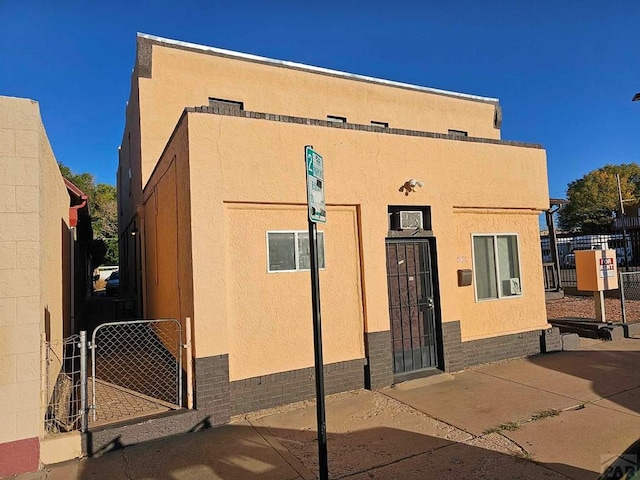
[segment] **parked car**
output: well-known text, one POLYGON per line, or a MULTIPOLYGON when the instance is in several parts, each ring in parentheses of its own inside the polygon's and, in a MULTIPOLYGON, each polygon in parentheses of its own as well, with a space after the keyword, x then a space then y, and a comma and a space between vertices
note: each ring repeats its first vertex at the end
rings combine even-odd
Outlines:
POLYGON ((94 274, 93 278, 95 291, 100 291, 105 289, 107 280, 113 272, 118 272, 119 268, 116 264, 111 266, 101 266, 94 270, 94 274))
POLYGON ((575 268, 575 254, 571 253, 566 255, 565 255, 563 259, 562 266, 565 268, 575 268))
POLYGON ((119 272, 115 270, 109 277, 106 284, 105 291, 106 296, 114 296, 118 294, 119 290, 119 272))
POLYGON ((622 266, 627 266, 626 264, 627 260, 631 266, 633 260, 632 253, 628 251, 627 252, 627 256, 625 260, 625 254, 624 249, 620 248, 621 249, 616 249, 617 264, 619 267, 622 266))

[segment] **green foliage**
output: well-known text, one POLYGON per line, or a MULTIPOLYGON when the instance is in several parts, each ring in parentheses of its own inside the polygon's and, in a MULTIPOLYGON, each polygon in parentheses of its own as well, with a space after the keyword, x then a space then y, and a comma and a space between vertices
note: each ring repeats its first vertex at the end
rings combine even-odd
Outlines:
POLYGON ((589 233, 610 226, 615 212, 619 210, 620 205, 616 178, 616 174, 620 175, 622 196, 624 200, 640 198, 640 165, 635 163, 615 165, 606 165, 585 175, 579 179, 568 184, 567 197, 570 203, 561 209, 559 213, 559 225, 562 230, 589 233))
POLYGON ((511 421, 499 425, 490 429, 484 431, 483 434, 487 435, 492 433, 496 433, 500 434, 504 431, 513 431, 518 430, 521 426, 521 422, 515 422, 511 421))
POLYGON ((531 421, 536 421, 551 417, 554 417, 560 415, 561 411, 556 409, 546 409, 548 410, 543 410, 535 413, 531 418, 531 421))
POLYGON ((103 263, 109 265, 118 265, 118 238, 117 209, 117 195, 116 188, 112 185, 101 183, 95 184, 95 177, 91 174, 86 172, 78 174, 74 174, 66 165, 59 163, 58 165, 63 176, 73 183, 89 197, 89 203, 94 239, 102 240, 106 248, 106 253, 103 263))
POLYGON ((109 265, 118 265, 119 252, 118 249, 118 242, 117 238, 112 238, 105 241, 107 249, 105 256, 104 264, 109 265))

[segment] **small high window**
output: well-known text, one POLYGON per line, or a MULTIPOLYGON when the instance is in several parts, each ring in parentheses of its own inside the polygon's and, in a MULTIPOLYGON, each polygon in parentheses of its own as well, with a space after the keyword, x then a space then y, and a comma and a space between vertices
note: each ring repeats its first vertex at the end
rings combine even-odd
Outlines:
POLYGON ((347 123, 347 118, 338 116, 328 115, 327 118, 328 121, 339 123, 347 123))
POLYGON ((371 125, 383 128, 389 128, 389 123, 387 122, 375 121, 371 121, 371 125))
POLYGON ((209 97, 209 106, 226 107, 230 109, 240 110, 244 110, 244 106, 243 102, 231 100, 215 98, 209 97))
POLYGON ((449 129, 448 132, 449 135, 453 136, 464 137, 468 137, 468 132, 464 131, 458 130, 449 129))
MULTIPOLYGON (((279 272, 292 272, 309 270, 311 265, 310 258, 310 251, 309 234, 305 231, 269 231, 267 234, 267 246, 268 268, 268 273, 279 272)), ((318 231, 318 262, 320 270, 325 268, 324 241, 324 232, 318 231)))

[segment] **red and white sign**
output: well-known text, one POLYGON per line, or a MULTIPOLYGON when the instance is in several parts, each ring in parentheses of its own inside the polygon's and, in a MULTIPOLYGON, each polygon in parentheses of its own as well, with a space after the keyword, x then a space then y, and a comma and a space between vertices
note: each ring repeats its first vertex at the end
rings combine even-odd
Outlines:
POLYGON ((615 264, 613 258, 599 258, 600 272, 600 277, 602 278, 615 277, 615 264))

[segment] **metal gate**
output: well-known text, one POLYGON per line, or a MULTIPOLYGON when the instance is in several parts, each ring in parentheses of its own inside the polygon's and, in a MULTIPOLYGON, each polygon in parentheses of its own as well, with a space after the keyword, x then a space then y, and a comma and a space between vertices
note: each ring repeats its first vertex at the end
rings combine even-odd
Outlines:
POLYGON ((99 326, 93 332, 91 346, 91 367, 92 421, 112 422, 182 407, 182 333, 180 323, 174 319, 157 319, 106 323, 99 326))
POLYGON ((43 384, 45 388, 45 394, 48 402, 44 420, 44 435, 48 435, 79 430, 85 432, 87 428, 87 364, 87 331, 81 331, 79 335, 53 340, 44 340, 43 346, 45 363, 43 384))
POLYGON ((434 293, 429 240, 402 240, 388 239, 386 243, 387 273, 390 319, 394 361, 394 373, 399 374, 424 369, 437 368, 437 346, 435 322, 434 293))

